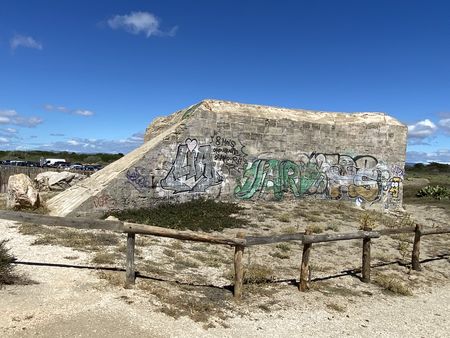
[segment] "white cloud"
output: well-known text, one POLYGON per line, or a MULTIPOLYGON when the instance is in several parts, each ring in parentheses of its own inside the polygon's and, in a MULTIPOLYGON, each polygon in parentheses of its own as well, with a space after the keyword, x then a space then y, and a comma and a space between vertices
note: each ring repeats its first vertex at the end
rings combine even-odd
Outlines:
POLYGON ((71 111, 69 109, 63 106, 55 106, 51 104, 46 104, 44 107, 45 110, 50 111, 56 111, 68 113, 71 111))
POLYGON ((146 35, 147 38, 151 36, 174 36, 178 28, 177 25, 168 31, 164 32, 160 30, 160 20, 154 14, 147 12, 143 12, 139 11, 137 12, 132 12, 127 15, 117 15, 109 19, 107 22, 110 28, 115 29, 123 29, 128 32, 134 34, 138 34, 142 33, 146 35))
POLYGON ((450 149, 442 149, 432 152, 428 152, 408 151, 407 154, 407 162, 416 163, 420 162, 422 163, 437 162, 442 163, 446 163, 450 164, 450 149))
POLYGON ((94 112, 87 110, 76 110, 72 112, 73 114, 77 115, 86 116, 90 116, 94 115, 94 112))
POLYGON ((64 106, 58 106, 50 104, 46 104, 45 106, 44 104, 44 109, 51 112, 59 112, 72 114, 82 116, 93 116, 95 113, 93 111, 85 109, 70 109, 64 106))
POLYGON ((448 118, 444 118, 439 121, 438 124, 444 131, 445 133, 450 134, 450 117, 448 118))
POLYGON ((11 50, 15 50, 19 47, 29 48, 41 50, 43 49, 43 45, 30 36, 16 35, 10 39, 10 46, 11 50))
POLYGON ((38 117, 26 117, 18 116, 14 118, 13 119, 13 124, 17 125, 31 128, 36 126, 42 123, 43 121, 43 119, 38 117))
POLYGON ((67 143, 71 145, 78 146, 76 145, 80 145, 80 143, 78 141, 74 140, 68 140, 67 143))
POLYGON ((427 119, 420 121, 412 125, 408 125, 408 137, 411 138, 422 139, 431 136, 436 132, 437 128, 437 127, 431 120, 427 119))
POLYGON ((14 128, 0 128, 0 136, 2 139, 2 143, 9 142, 11 141, 20 139, 20 138, 16 129, 14 128))
POLYGON ((144 133, 135 133, 128 138, 115 140, 97 139, 78 138, 74 138, 64 141, 59 141, 47 144, 37 144, 33 145, 33 148, 40 149, 45 149, 58 151, 81 152, 89 153, 94 152, 117 153, 127 153, 141 145, 142 145, 144 133))
POLYGON ((25 117, 20 115, 14 110, 0 110, 0 124, 8 124, 21 126, 26 127, 34 127, 37 125, 42 123, 44 121, 39 117, 25 117))

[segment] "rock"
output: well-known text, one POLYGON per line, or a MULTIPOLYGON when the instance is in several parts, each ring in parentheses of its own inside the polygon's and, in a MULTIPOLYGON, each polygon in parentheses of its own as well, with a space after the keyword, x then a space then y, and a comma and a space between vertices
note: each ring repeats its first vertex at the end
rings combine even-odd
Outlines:
POLYGON ((70 187, 85 178, 85 176, 77 173, 67 172, 52 172, 50 171, 48 172, 41 173, 36 176, 35 180, 37 184, 39 191, 62 191, 70 187))
POLYGON ((23 174, 17 174, 9 177, 7 189, 7 207, 12 209, 33 208, 39 206, 39 195, 38 191, 35 187, 33 182, 27 175, 23 174))
POLYGON ((116 217, 112 215, 108 216, 105 220, 116 221, 120 221, 119 218, 116 217))

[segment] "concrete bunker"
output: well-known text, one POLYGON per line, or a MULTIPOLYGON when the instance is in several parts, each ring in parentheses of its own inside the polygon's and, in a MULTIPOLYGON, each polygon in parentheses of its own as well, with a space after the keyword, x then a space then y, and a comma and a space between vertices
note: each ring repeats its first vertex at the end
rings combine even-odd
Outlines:
POLYGON ((53 216, 101 215, 108 211, 152 206, 162 202, 178 202, 200 197, 232 201, 251 200, 318 199, 349 200, 359 205, 368 205, 384 210, 394 210, 402 207, 402 185, 406 152, 407 127, 395 119, 383 113, 334 113, 243 104, 216 100, 206 100, 163 118, 158 118, 147 128, 144 144, 117 161, 48 201, 47 206, 53 216))

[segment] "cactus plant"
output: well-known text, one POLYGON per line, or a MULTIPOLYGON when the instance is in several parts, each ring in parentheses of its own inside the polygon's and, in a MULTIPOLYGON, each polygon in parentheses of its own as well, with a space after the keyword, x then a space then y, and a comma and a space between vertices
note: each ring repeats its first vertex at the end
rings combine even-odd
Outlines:
POLYGON ((416 195, 418 197, 432 197, 439 200, 444 199, 449 199, 450 197, 450 190, 446 187, 438 185, 432 186, 427 186, 419 190, 416 195))

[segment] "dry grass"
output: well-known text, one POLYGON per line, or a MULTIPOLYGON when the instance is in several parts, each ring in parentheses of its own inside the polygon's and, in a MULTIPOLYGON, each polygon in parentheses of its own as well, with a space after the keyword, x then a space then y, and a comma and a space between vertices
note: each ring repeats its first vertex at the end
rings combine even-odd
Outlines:
POLYGON ((285 223, 287 223, 291 222, 291 215, 287 213, 283 213, 281 214, 277 217, 278 221, 285 223))
POLYGON ((289 226, 287 227, 282 229, 283 233, 290 234, 296 233, 299 232, 299 228, 295 226, 289 226))
MULTIPOLYGON (((360 225, 364 228, 372 228, 376 226, 395 227, 409 226, 412 221, 407 216, 397 217, 387 216, 376 212, 354 209, 349 202, 309 201, 301 204, 287 203, 281 208, 279 202, 252 209, 247 207, 244 218, 267 223, 257 225, 258 229, 252 229, 255 235, 274 233, 296 233, 305 229, 305 224, 309 224, 308 229, 313 233, 321 233, 326 230, 335 231, 356 231, 360 225)), ((152 238, 140 241, 137 246, 157 246, 156 250, 151 249, 142 251, 153 254, 136 260, 137 270, 148 276, 153 276, 158 278, 191 282, 197 273, 205 275, 204 271, 214 271, 208 278, 208 284, 215 284, 217 280, 215 274, 221 279, 220 270, 232 269, 232 254, 225 256, 223 247, 164 239, 156 241, 152 238)), ((295 270, 294 277, 298 275, 298 266, 292 267, 292 262, 285 261, 291 257, 301 257, 301 246, 296 244, 281 243, 273 246, 260 246, 245 250, 246 255, 252 253, 252 264, 244 264, 245 301, 264 295, 271 297, 282 288, 279 283, 271 283, 276 280, 292 277, 291 272, 295 270), (267 256, 268 252, 276 261, 267 256)), ((176 318, 183 316, 188 316, 199 322, 211 323, 211 318, 216 316, 218 309, 231 294, 222 290, 216 291, 225 294, 212 299, 205 297, 208 288, 191 289, 174 286, 169 282, 159 283, 138 280, 139 288, 155 296, 160 303, 161 311, 176 318)), ((22 233, 38 235, 37 243, 65 245, 82 250, 100 250, 100 246, 115 246, 113 254, 103 250, 94 256, 93 261, 98 264, 113 264, 115 257, 123 257, 126 247, 115 234, 103 233, 96 235, 83 231, 63 229, 59 228, 24 225, 21 229, 22 233)), ((312 260, 318 257, 315 264, 311 264, 310 268, 313 273, 329 276, 342 270, 353 268, 360 265, 361 241, 341 242, 341 247, 330 243, 314 246, 312 260)), ((326 305, 331 311, 344 312, 347 308, 340 302, 339 297, 362 296, 361 287, 338 286, 333 278, 329 284, 313 282, 311 289, 315 288, 331 301, 326 305)), ((410 253, 409 241, 384 237, 374 243, 374 258, 391 261, 393 257, 398 260, 398 251, 410 253)), ((381 275, 375 278, 375 284, 395 294, 411 294, 408 285, 402 281, 400 277, 381 275)), ((109 281, 114 285, 123 286, 123 274, 104 272, 101 278, 109 281)), ((265 303, 252 304, 252 307, 264 311, 270 311, 270 307, 265 303)), ((223 234, 235 237, 235 231, 226 229, 223 234)), ((381 291, 375 285, 364 285, 373 290, 381 291)), ((234 273, 231 271, 227 277, 232 281, 234 273)), ((423 252, 430 254, 428 246, 423 252)), ((223 309, 229 309, 229 304, 225 304, 223 309)), ((447 249, 445 240, 442 251, 447 249)), ((245 227, 248 233, 249 223, 245 227)), ((389 265, 389 272, 394 269, 389 265)))
POLYGON ((309 268, 310 268, 311 273, 314 272, 325 272, 332 271, 333 269, 333 267, 322 264, 316 264, 312 263, 309 268))
POLYGON ((267 265, 252 264, 244 269, 244 283, 251 284, 257 284, 266 283, 270 282, 274 280, 274 272, 272 268, 267 265))
POLYGON ((175 250, 181 250, 183 249, 183 245, 182 241, 178 240, 174 240, 171 245, 171 248, 175 250))
POLYGON ((153 275, 151 276, 165 277, 169 275, 169 273, 160 267, 160 263, 148 259, 144 259, 137 262, 137 266, 139 271, 145 275, 148 274, 153 275))
POLYGON ((360 230, 368 230, 368 231, 372 230, 377 226, 376 221, 376 219, 372 213, 368 212, 364 212, 360 217, 359 221, 360 223, 360 230))
POLYGON ((311 233, 316 234, 323 233, 324 231, 324 227, 320 225, 316 224, 311 224, 306 227, 306 230, 310 232, 311 233))
POLYGON ((188 317, 196 322, 201 322, 206 324, 205 328, 209 328, 214 327, 217 322, 222 326, 226 325, 225 321, 229 316, 228 312, 234 309, 231 302, 231 296, 227 291, 212 288, 194 289, 193 287, 176 285, 170 285, 167 287, 161 284, 150 281, 140 281, 137 285, 138 288, 155 297, 159 303, 158 310, 167 315, 177 319, 181 317, 188 317))
POLYGON ((194 256, 192 257, 201 262, 207 266, 210 267, 218 268, 225 264, 231 264, 232 258, 230 257, 225 257, 220 254, 221 253, 215 252, 210 252, 203 254, 199 253, 192 255, 194 256))
POLYGON ((188 258, 182 257, 177 255, 177 256, 174 257, 175 264, 174 265, 174 269, 179 270, 183 270, 191 268, 198 268, 201 266, 200 265, 197 261, 190 258, 188 258))
POLYGON ((36 245, 59 245, 74 248, 80 250, 85 250, 98 251, 100 246, 115 246, 119 244, 119 235, 112 233, 102 231, 102 232, 93 233, 92 231, 84 230, 76 230, 59 227, 51 227, 27 223, 23 223, 19 228, 19 232, 24 235, 31 235, 39 237, 32 243, 36 245))
POLYGON ((290 257, 290 255, 283 252, 278 251, 274 251, 274 252, 269 253, 269 255, 275 258, 284 259, 289 259, 290 257))
POLYGON ((328 308, 334 311, 342 313, 346 312, 346 308, 347 309, 345 305, 336 303, 335 302, 331 302, 326 304, 327 308, 328 308))
MULTIPOLYGON (((274 281, 274 272, 272 268, 267 265, 254 264, 250 264, 244 267, 244 276, 243 283, 251 285, 254 284, 265 284, 274 281)), ((234 280, 234 270, 228 269, 222 276, 231 282, 235 281, 234 280)), ((250 291, 250 288, 245 289, 250 291)))
POLYGON ((291 249, 289 244, 287 243, 281 243, 276 245, 276 248, 283 252, 289 252, 291 249))
POLYGON ((334 223, 330 224, 327 224, 327 225, 325 229, 326 230, 330 230, 335 232, 339 232, 339 225, 338 225, 334 223))
POLYGON ((124 274, 119 272, 103 271, 99 271, 97 276, 101 279, 105 280, 110 284, 117 287, 123 287, 125 284, 124 274))
POLYGON ((163 250, 163 254, 169 257, 173 257, 171 258, 175 257, 176 253, 176 252, 170 249, 166 248, 164 249, 163 250))
POLYGON ((408 296, 412 295, 412 292, 410 288, 405 285, 401 279, 397 276, 393 275, 380 274, 374 279, 374 283, 378 285, 384 289, 391 292, 395 294, 401 295, 408 296))
POLYGON ((107 264, 111 265, 116 263, 116 262, 119 258, 123 258, 118 254, 114 252, 97 252, 91 260, 93 263, 98 264, 107 264))

